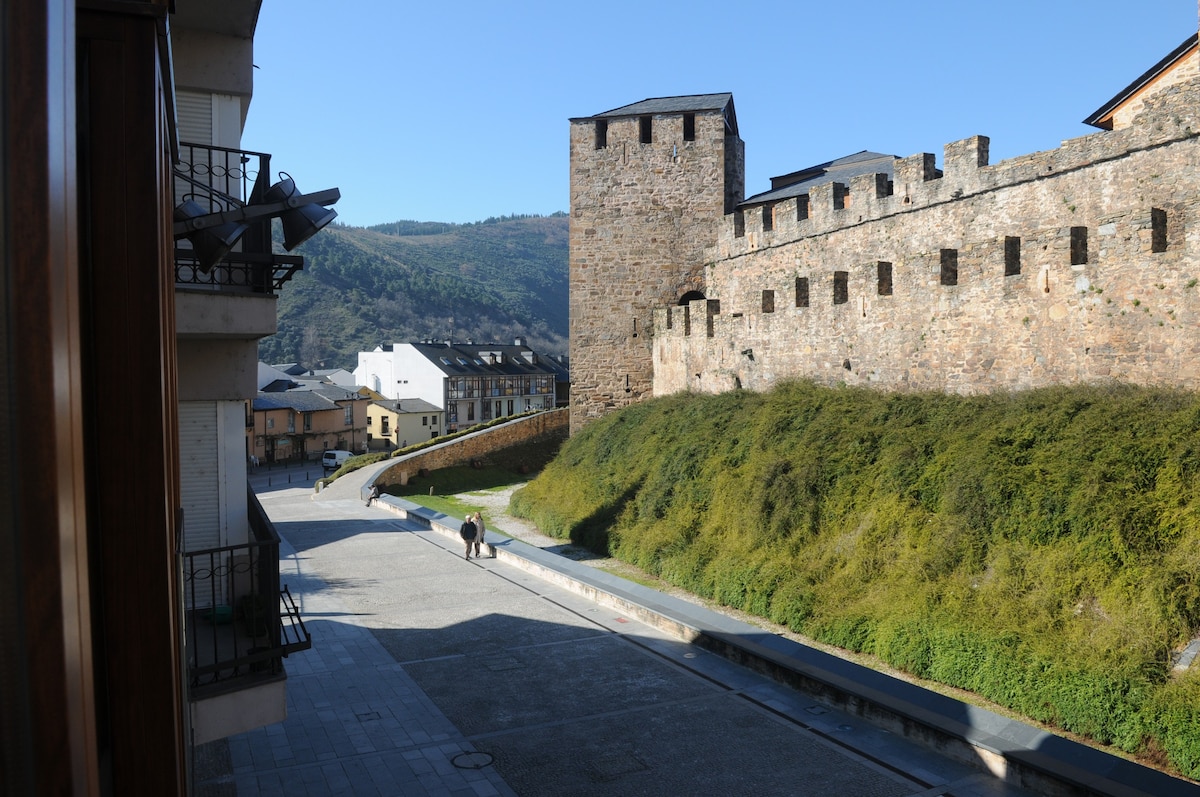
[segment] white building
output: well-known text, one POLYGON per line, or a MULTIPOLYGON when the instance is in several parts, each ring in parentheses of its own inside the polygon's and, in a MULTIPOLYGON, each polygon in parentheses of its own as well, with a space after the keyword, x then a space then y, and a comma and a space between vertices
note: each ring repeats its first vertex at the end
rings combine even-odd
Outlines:
POLYGON ((480 423, 533 410, 553 409, 556 405, 556 384, 566 381, 566 367, 554 358, 537 354, 525 344, 522 338, 511 344, 481 344, 425 341, 418 343, 389 344, 359 354, 359 364, 354 373, 355 381, 391 399, 419 398, 445 411, 446 432, 451 432, 480 423))

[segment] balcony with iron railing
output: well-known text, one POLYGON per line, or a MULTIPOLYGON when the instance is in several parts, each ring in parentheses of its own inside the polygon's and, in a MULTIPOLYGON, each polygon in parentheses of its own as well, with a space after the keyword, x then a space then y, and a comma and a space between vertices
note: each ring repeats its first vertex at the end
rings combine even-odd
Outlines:
POLYGON ((278 535, 253 492, 248 490, 249 523, 253 539, 247 543, 185 552, 183 558, 184 603, 186 608, 185 639, 190 699, 194 701, 284 678, 283 661, 290 653, 310 648, 312 642, 288 587, 280 584, 278 535))

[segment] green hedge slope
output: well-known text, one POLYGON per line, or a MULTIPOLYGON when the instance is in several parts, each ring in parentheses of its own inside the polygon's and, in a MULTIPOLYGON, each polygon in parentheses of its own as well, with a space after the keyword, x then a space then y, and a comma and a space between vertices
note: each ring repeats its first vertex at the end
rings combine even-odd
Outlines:
POLYGON ((795 381, 767 393, 682 394, 641 403, 594 422, 566 443, 556 460, 513 498, 512 511, 534 520, 543 531, 616 556, 702 596, 757 614, 826 643, 872 654, 905 671, 979 694, 1033 718, 1132 752, 1168 759, 1183 774, 1200 777, 1200 671, 1171 678, 1171 655, 1200 631, 1200 395, 1124 386, 1054 388, 1011 394, 969 397, 826 388, 795 381))

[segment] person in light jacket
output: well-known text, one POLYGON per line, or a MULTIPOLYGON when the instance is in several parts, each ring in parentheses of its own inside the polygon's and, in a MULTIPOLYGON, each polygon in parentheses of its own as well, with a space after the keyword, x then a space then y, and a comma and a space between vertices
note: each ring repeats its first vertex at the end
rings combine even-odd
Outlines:
POLYGON ((477 559, 480 554, 480 546, 484 541, 485 525, 480 512, 476 511, 471 519, 475 526, 476 530, 476 534, 474 540, 474 552, 477 559))

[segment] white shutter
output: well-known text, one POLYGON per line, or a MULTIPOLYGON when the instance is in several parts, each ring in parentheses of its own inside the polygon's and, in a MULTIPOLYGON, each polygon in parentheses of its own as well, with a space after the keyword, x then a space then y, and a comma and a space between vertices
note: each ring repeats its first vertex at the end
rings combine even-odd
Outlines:
MULTIPOLYGON (((184 514, 184 551, 189 552, 223 546, 221 502, 217 408, 215 402, 181 402, 179 414, 181 498, 184 514)), ((227 555, 222 555, 210 563, 191 558, 202 577, 184 584, 185 602, 189 609, 227 604, 227 555)), ((189 567, 185 556, 185 572, 189 567)))
POLYGON ((177 97, 178 131, 180 140, 189 143, 208 145, 213 144, 213 99, 211 94, 180 92, 177 97))
POLYGON ((181 470, 181 493, 184 512, 185 538, 185 551, 223 546, 221 528, 219 446, 216 406, 214 402, 181 402, 179 415, 181 470))

